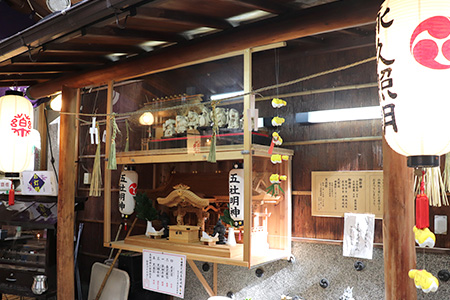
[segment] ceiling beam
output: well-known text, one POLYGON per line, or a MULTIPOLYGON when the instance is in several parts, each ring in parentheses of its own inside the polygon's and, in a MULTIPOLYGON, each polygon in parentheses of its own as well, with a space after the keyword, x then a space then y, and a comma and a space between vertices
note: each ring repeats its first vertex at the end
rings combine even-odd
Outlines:
POLYGON ((141 40, 142 42, 151 41, 179 42, 186 40, 177 34, 173 34, 161 32, 147 31, 143 30, 125 29, 121 29, 117 27, 106 27, 100 28, 94 27, 90 27, 82 30, 83 36, 93 36, 97 38, 118 39, 126 39, 141 40))
POLYGON ((150 1, 136 0, 91 0, 78 3, 68 10, 64 11, 64 15, 60 12, 54 14, 34 25, 10 37, 3 40, 0 44, 0 62, 28 51, 28 47, 38 48, 48 42, 58 39, 70 33, 81 29, 88 25, 110 18, 115 20, 115 14, 118 10, 122 13, 127 13, 127 9, 131 6, 150 1))
POLYGON ((57 55, 47 56, 43 55, 27 56, 21 55, 23 56, 18 56, 11 59, 11 63, 14 64, 42 65, 43 64, 55 64, 59 63, 64 64, 90 64, 99 65, 104 64, 111 61, 106 58, 107 57, 91 56, 81 55, 77 56, 71 55, 63 55, 55 56, 57 55))
POLYGON ((141 53, 145 52, 145 51, 137 47, 125 45, 116 45, 94 44, 68 43, 49 43, 43 46, 43 51, 46 53, 52 52, 55 53, 61 52, 62 53, 95 53, 100 54, 123 53, 141 53))
POLYGON ((35 74, 58 73, 64 73, 69 72, 80 71, 80 68, 71 66, 63 65, 42 66, 36 65, 32 66, 20 65, 8 65, 0 68, 0 74, 35 74))
POLYGON ((185 44, 172 46, 160 52, 147 54, 118 62, 107 67, 66 76, 30 87, 27 92, 30 97, 37 99, 53 94, 61 90, 63 85, 77 88, 100 85, 112 80, 118 81, 151 74, 180 67, 194 64, 201 60, 231 52, 282 41, 286 41, 307 36, 350 28, 374 23, 382 0, 344 0, 315 7, 287 16, 269 19, 258 23, 241 26, 217 35, 197 39, 185 44))
POLYGON ((17 81, 30 81, 34 80, 36 81, 40 80, 40 81, 53 79, 54 77, 58 75, 52 74, 44 74, 46 75, 38 74, 23 74, 20 76, 14 76, 14 78, 10 78, 12 77, 8 75, 0 75, 0 81, 14 80, 17 81))
POLYGON ((257 10, 260 10, 275 14, 280 14, 285 13, 288 9, 289 8, 279 3, 268 0, 226 0, 229 2, 235 2, 235 3, 245 7, 257 10))
POLYGON ((213 18, 206 16, 179 11, 156 8, 139 7, 137 10, 137 15, 132 18, 152 20, 157 19, 163 19, 166 21, 183 24, 186 24, 194 27, 207 27, 221 29, 225 29, 233 27, 230 23, 224 20, 220 19, 213 18))

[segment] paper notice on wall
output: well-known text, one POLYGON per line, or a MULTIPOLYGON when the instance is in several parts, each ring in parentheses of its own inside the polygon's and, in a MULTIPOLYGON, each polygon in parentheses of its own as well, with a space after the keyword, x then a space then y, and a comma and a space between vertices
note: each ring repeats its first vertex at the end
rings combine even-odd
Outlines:
POLYGON ((343 252, 343 256, 367 259, 372 259, 373 255, 373 246, 375 223, 375 215, 371 214, 345 213, 344 216, 344 229, 343 252))
POLYGON ((149 290, 174 296, 180 298, 184 298, 186 266, 186 255, 180 255, 160 252, 143 249, 143 288, 149 290))
POLYGON ((345 213, 366 213, 375 214, 375 217, 381 219, 383 215, 383 171, 323 171, 319 172, 312 172, 312 216, 322 216, 343 217, 345 213))

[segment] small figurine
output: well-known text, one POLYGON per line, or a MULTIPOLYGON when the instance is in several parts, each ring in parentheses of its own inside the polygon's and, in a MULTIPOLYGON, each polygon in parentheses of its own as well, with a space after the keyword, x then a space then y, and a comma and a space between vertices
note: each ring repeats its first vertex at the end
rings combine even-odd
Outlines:
POLYGON ((289 156, 286 155, 274 154, 272 155, 271 156, 271 161, 273 164, 282 163, 282 161, 288 161, 289 157, 289 156))
POLYGON ((435 277, 430 273, 425 270, 422 270, 412 269, 408 272, 408 276, 412 279, 414 279, 414 283, 416 287, 416 288, 421 289, 426 293, 432 292, 436 292, 439 286, 439 282, 437 278, 435 277))
POLYGON ((164 122, 163 127, 164 137, 172 137, 175 133, 175 127, 176 121, 173 119, 169 119, 164 122))
POLYGON ((352 288, 348 287, 347 287, 342 296, 340 296, 339 300, 356 300, 353 297, 352 293, 353 287, 352 288))
MULTIPOLYGON (((220 127, 226 127, 228 123, 228 112, 226 109, 218 107, 218 108, 215 109, 217 121, 217 126, 220 127)), ((213 114, 211 111, 211 118, 214 122, 213 118, 213 114)))
POLYGON ((271 185, 270 186, 266 188, 266 192, 272 196, 273 197, 277 197, 280 193, 280 192, 284 194, 284 191, 280 185, 281 181, 285 181, 287 180, 287 176, 286 175, 272 174, 269 179, 269 180, 271 183, 271 185))
POLYGON ((413 228, 416 243, 421 247, 426 247, 433 248, 435 245, 436 238, 433 232, 430 231, 429 228, 419 229, 415 226, 413 228))
POLYGON ((226 229, 224 225, 222 223, 220 219, 219 219, 216 224, 214 228, 213 236, 216 236, 218 233, 218 240, 217 244, 225 244, 225 235, 226 229))
POLYGON ((175 129, 177 134, 184 133, 186 132, 188 124, 188 121, 186 117, 185 116, 177 115, 176 118, 176 127, 175 129))
POLYGON ((206 232, 202 231, 202 235, 200 239, 201 242, 210 246, 214 246, 219 240, 219 233, 216 233, 215 236, 209 236, 206 232))
POLYGON ((239 121, 239 112, 235 109, 233 108, 229 110, 228 115, 228 128, 233 129, 239 129, 240 126, 239 121))
POLYGON ((208 108, 204 107, 202 108, 202 112, 199 116, 199 126, 202 127, 210 126, 211 124, 211 120, 210 116, 211 112, 208 108))
POLYGON ((278 146, 282 145, 283 141, 283 140, 280 135, 276 132, 273 132, 272 136, 272 140, 275 146, 276 145, 278 146))
POLYGON ((287 176, 286 175, 272 174, 269 179, 271 183, 281 183, 281 181, 283 181, 287 180, 287 176))
POLYGON ((284 100, 277 98, 273 98, 271 103, 273 108, 280 108, 286 106, 287 102, 284 100))
POLYGON ((167 238, 169 235, 169 226, 168 228, 169 222, 169 215, 168 217, 167 213, 163 212, 160 216, 160 221, 161 219, 162 226, 164 229, 164 233, 162 237, 163 238, 167 238))
POLYGON ((199 115, 194 111, 189 111, 187 116, 188 124, 189 129, 197 129, 197 128, 199 125, 199 115))
POLYGON ((285 121, 285 119, 281 117, 274 117, 271 122, 272 124, 272 126, 281 126, 285 121))

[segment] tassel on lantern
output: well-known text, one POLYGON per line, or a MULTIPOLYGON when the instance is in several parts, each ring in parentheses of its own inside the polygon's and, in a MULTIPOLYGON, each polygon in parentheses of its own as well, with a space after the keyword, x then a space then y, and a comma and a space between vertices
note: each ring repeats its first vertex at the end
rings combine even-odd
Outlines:
POLYGON ((429 201, 427 196, 424 192, 425 188, 425 171, 422 171, 422 178, 420 186, 420 192, 416 197, 416 227, 419 229, 428 228, 429 226, 429 201))
MULTIPOLYGON (((101 143, 99 143, 98 142, 95 156, 91 182, 89 193, 89 196, 92 196, 97 197, 101 196, 101 187, 102 181, 100 161, 100 151, 101 143)), ((99 128, 97 124, 97 128, 99 131, 99 128)))
POLYGON ((115 115, 113 114, 111 118, 112 133, 111 140, 110 150, 109 155, 107 168, 110 170, 117 170, 116 155, 116 141, 115 141, 118 131, 120 134, 120 131, 118 127, 115 119, 115 115))
POLYGON ((8 194, 8 204, 11 206, 15 204, 15 194, 13 182, 11 179, 11 187, 8 194))

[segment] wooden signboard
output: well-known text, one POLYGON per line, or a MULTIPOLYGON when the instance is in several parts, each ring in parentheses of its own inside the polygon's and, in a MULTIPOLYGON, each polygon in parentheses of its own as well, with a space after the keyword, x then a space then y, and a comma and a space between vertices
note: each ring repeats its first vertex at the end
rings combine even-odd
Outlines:
POLYGON ((319 216, 343 217, 345 213, 369 213, 374 214, 376 218, 382 219, 383 213, 383 171, 340 171, 312 172, 312 216, 319 216))

